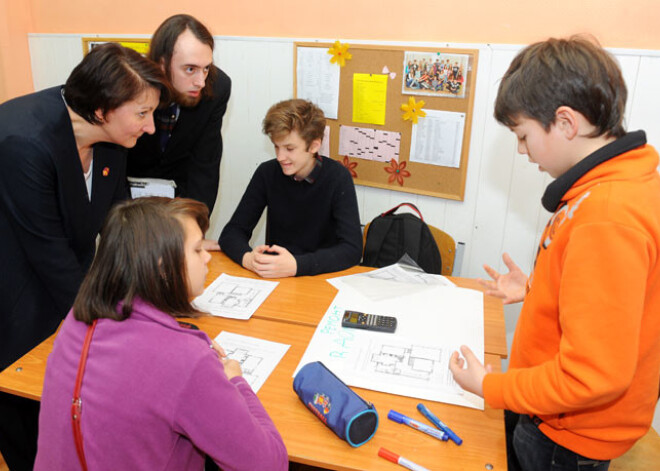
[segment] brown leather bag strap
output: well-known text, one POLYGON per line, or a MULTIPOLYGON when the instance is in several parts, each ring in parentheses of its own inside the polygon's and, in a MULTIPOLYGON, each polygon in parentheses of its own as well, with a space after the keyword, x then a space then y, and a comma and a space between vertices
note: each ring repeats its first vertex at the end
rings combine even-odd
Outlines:
POLYGON ((72 403, 71 415, 75 445, 79 460, 83 471, 87 471, 87 464, 84 454, 81 427, 80 424, 82 408, 82 401, 80 395, 81 387, 88 354, 94 330, 98 320, 94 320, 92 324, 88 327, 82 350, 81 356, 78 368, 72 403))

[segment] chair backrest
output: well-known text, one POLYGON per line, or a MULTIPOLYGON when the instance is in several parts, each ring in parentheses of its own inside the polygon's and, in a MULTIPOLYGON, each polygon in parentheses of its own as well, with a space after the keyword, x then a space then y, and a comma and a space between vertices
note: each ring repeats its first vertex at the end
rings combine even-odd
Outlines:
POLYGON ((456 250, 456 244, 453 238, 445 232, 433 226, 429 225, 429 228, 435 240, 441 255, 442 265, 442 275, 447 276, 451 276, 453 272, 456 250))

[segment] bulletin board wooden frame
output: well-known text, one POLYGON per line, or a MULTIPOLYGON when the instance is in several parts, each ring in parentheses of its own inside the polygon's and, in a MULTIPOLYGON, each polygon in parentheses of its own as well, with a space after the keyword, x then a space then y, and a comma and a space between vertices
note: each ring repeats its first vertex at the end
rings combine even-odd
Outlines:
MULTIPOLYGON (((478 49, 409 47, 350 44, 349 52, 353 55, 341 69, 340 79, 338 119, 327 119, 330 130, 330 157, 352 168, 355 183, 360 185, 463 201, 467 172, 478 59, 478 49), (409 161, 413 125, 410 120, 403 121, 402 104, 407 104, 410 96, 425 102, 424 110, 440 110, 465 113, 465 119, 459 167, 455 168, 409 161), (463 78, 464 91, 462 97, 409 95, 402 92, 402 84, 405 52, 422 52, 442 55, 447 54, 468 55, 468 65, 463 78), (396 178, 392 183, 388 182, 390 175, 384 168, 393 166, 389 163, 339 155, 339 143, 340 125, 390 131, 401 133, 399 163, 406 162, 405 170, 411 175, 401 178, 402 184, 396 178), (385 125, 357 123, 352 121, 353 75, 357 73, 382 74, 385 65, 390 72, 395 72, 396 76, 388 79, 385 125)), ((298 47, 331 48, 331 43, 294 42, 294 95, 297 96, 297 65, 298 47)))
POLYGON ((150 43, 150 38, 134 38, 100 37, 83 37, 82 40, 83 56, 90 52, 93 45, 111 42, 116 43, 134 50, 146 56, 150 43))

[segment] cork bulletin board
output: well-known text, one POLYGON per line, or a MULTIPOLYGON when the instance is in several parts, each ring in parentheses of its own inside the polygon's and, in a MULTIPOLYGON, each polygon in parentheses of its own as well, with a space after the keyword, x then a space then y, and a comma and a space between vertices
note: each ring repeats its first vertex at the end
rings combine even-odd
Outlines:
MULTIPOLYGON (((351 44, 348 50, 352 56, 340 69, 337 119, 328 119, 330 157, 341 162, 350 169, 356 184, 463 201, 467 171, 478 54, 478 50, 445 48, 439 49, 351 44), (411 120, 404 120, 402 105, 408 105, 411 97, 418 102, 424 100, 423 110, 428 114, 445 115, 461 121, 462 135, 459 130, 450 145, 455 155, 451 165, 442 165, 432 159, 427 164, 424 158, 415 157, 411 161, 411 147, 414 125, 411 120), (383 98, 380 124, 353 121, 355 116, 354 99, 360 99, 356 77, 373 77, 387 83, 383 98), (346 147, 348 133, 371 134, 372 143, 386 143, 377 136, 387 136, 391 148, 395 136, 398 143, 397 162, 392 162, 386 154, 375 158, 363 158, 346 147), (425 70, 435 78, 435 67, 429 67, 429 63, 446 63, 452 77, 451 66, 456 65, 458 85, 452 81, 451 86, 439 76, 433 82, 426 76, 407 74, 414 60, 416 69, 418 59, 425 64, 425 70), (340 149, 340 134, 344 136, 342 149, 340 149)), ((297 42, 294 46, 294 90, 298 97, 297 80, 298 48, 321 48, 327 51, 333 44, 297 42)), ((439 155, 446 151, 436 140, 434 150, 429 146, 425 147, 427 153, 439 155)), ((419 136, 429 134, 420 126, 417 130, 416 147, 420 149, 419 136)), ((431 123, 431 118, 419 118, 418 124, 431 123)))
POLYGON ((97 45, 109 42, 113 42, 134 50, 145 56, 147 55, 150 42, 150 38, 123 38, 101 37, 83 37, 82 39, 83 55, 86 55, 91 49, 97 45))

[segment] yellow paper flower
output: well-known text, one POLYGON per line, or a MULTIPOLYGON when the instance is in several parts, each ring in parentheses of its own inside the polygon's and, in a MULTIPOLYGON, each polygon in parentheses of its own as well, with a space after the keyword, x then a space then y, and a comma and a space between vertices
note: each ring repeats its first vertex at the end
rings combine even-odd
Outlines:
POLYGON ((408 104, 402 104, 400 108, 404 111, 403 118, 405 120, 412 120, 413 124, 417 124, 419 117, 425 117, 426 115, 425 111, 422 109, 425 103, 422 99, 418 102, 415 101, 414 97, 409 97, 408 104))
POLYGON ((347 44, 342 44, 338 41, 335 41, 334 46, 330 47, 327 53, 333 55, 330 59, 330 63, 338 63, 338 65, 342 67, 345 65, 345 61, 352 58, 352 54, 348 52, 350 46, 347 44))

